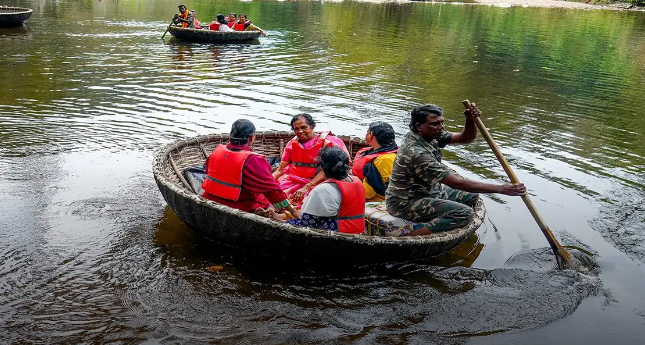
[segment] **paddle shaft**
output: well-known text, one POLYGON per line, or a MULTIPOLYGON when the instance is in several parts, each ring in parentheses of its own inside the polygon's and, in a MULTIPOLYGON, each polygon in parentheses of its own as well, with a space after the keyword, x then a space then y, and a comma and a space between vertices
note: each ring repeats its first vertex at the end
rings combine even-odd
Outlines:
POLYGON ((174 18, 168 26, 164 33, 161 37, 161 39, 164 39, 165 36, 174 22, 174 18))
MULTIPOLYGON (((537 211, 528 194, 520 196, 545 236, 555 254, 560 269, 564 268, 571 260, 570 253, 562 247, 537 211)), ((474 121, 476 126, 482 134, 510 179, 512 183, 519 183, 519 180, 508 163, 479 116, 474 118, 474 121)), ((469 100, 465 100, 461 103, 468 109, 472 108, 469 100)))

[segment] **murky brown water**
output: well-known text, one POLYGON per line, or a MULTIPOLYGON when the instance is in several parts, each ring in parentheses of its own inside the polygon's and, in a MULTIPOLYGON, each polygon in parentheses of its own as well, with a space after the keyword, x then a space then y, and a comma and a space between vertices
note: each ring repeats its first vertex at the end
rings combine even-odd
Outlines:
MULTIPOLYGON (((31 20, 19 29, 0 29, 0 341, 4 343, 88 343, 305 342, 532 344, 546 343, 641 344, 645 336, 645 232, 645 147, 645 112, 639 103, 645 81, 645 15, 630 13, 415 3, 187 1, 205 23, 221 12, 244 12, 270 35, 255 44, 204 45, 159 39, 178 4, 170 1, 27 1, 19 3, 35 10, 31 20), (489 219, 474 237, 449 254, 425 262, 357 267, 304 267, 297 263, 248 257, 196 235, 168 210, 149 172, 154 149, 177 138, 227 130, 236 118, 250 118, 259 129, 283 129, 293 113, 312 112, 321 128, 360 136, 372 120, 387 120, 403 135, 409 110, 418 103, 435 102, 445 107, 449 129, 460 130, 463 98, 475 101, 485 113, 484 120, 522 181, 528 185, 541 214, 563 243, 594 252, 602 273, 598 276, 550 271, 546 241, 519 199, 495 196, 485 198, 489 219), (220 264, 222 271, 208 270, 220 264)), ((447 159, 463 176, 501 182, 505 176, 481 137, 475 144, 447 149, 447 159)))

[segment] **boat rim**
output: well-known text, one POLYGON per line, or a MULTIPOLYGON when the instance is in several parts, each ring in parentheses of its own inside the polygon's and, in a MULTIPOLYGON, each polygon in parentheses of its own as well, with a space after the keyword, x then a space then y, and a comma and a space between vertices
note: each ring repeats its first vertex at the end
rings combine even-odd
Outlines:
MULTIPOLYGON (((323 238, 331 238, 367 244, 391 244, 395 245, 416 244, 434 244, 449 241, 456 237, 463 237, 464 232, 474 232, 481 226, 484 217, 474 217, 468 226, 423 236, 374 236, 362 234, 351 234, 306 227, 299 227, 286 223, 282 223, 248 212, 235 209, 204 198, 183 188, 167 179, 164 174, 163 165, 165 158, 169 156, 172 151, 191 144, 206 143, 212 138, 220 138, 226 134, 212 134, 174 140, 156 151, 153 160, 153 175, 157 181, 173 191, 194 202, 202 205, 220 210, 227 213, 236 215, 270 227, 278 227, 287 232, 323 238)), ((256 132, 256 135, 279 135, 292 134, 291 132, 277 131, 256 132)), ((474 209, 475 213, 482 213, 486 211, 480 196, 478 204, 482 205, 478 209, 474 209)), ((355 138, 346 137, 351 140, 355 138)))
POLYGON ((32 13, 33 11, 33 9, 21 7, 13 6, 0 6, 0 15, 10 15, 23 14, 32 13), (6 13, 2 13, 2 10, 6 10, 9 9, 18 9, 22 11, 18 11, 6 13))
POLYGON ((188 31, 203 32, 207 32, 213 34, 232 34, 230 33, 237 34, 259 33, 261 32, 259 30, 239 31, 221 31, 211 30, 204 28, 200 29, 190 28, 185 28, 177 26, 170 26, 170 31, 175 30, 188 31))

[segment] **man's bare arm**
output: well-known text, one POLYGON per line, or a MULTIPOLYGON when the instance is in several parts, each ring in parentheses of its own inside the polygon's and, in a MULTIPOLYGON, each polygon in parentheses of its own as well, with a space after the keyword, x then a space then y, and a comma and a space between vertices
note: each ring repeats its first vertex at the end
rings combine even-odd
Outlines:
POLYGON ((452 133, 450 144, 463 144, 473 142, 477 135, 477 128, 474 121, 474 117, 478 117, 481 115, 481 111, 473 103, 471 109, 465 110, 464 114, 466 118, 465 124, 464 128, 461 133, 452 133))
POLYGON ((511 183, 500 185, 475 181, 463 178, 451 173, 440 182, 454 189, 462 190, 467 192, 476 193, 498 193, 513 196, 518 196, 526 193, 526 187, 521 183, 515 184, 511 183))

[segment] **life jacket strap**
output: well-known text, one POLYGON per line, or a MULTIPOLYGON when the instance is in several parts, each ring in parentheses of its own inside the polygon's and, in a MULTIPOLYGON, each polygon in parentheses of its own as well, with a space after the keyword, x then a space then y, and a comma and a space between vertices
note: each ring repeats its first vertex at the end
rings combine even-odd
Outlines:
POLYGON ((292 162, 293 165, 299 167, 303 167, 316 168, 320 165, 319 164, 313 163, 308 163, 296 162, 292 162))
POLYGON ((335 219, 340 220, 350 220, 359 219, 365 217, 365 215, 363 214, 359 215, 351 216, 346 216, 340 217, 338 216, 334 217, 335 219))
POLYGON ((214 178, 208 175, 206 175, 206 178, 216 183, 226 186, 236 188, 242 188, 242 185, 237 185, 225 182, 214 178))

